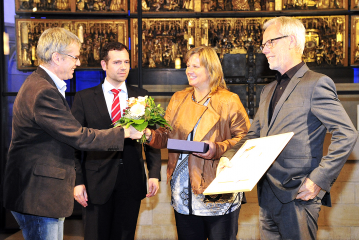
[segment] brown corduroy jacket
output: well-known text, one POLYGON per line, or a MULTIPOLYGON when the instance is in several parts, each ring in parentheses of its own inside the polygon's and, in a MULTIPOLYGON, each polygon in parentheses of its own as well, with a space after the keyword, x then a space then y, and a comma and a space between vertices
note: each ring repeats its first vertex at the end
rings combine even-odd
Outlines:
MULTIPOLYGON (((206 140, 214 142, 216 146, 216 152, 213 160, 206 160, 190 154, 188 161, 189 163, 189 170, 192 189, 195 194, 201 194, 215 178, 217 166, 220 158, 223 153, 234 145, 247 134, 250 124, 247 114, 237 94, 221 88, 210 95, 211 99, 206 107, 197 103, 192 100, 193 89, 186 89, 175 93, 171 99, 165 114, 165 118, 173 128, 171 132, 163 128, 152 131, 152 139, 148 144, 153 147, 158 148, 166 148, 168 138, 186 140, 189 134, 194 128, 197 122, 201 119, 195 132, 194 141, 202 141, 206 140)), ((169 150, 167 173, 167 181, 170 179, 176 166, 180 152, 169 150)))
POLYGON ((12 135, 4 177, 4 189, 3 193, 4 201, 4 208, 21 213, 54 218, 68 217, 72 214, 74 203, 75 169, 74 148, 86 151, 124 151, 124 128, 99 130, 82 127, 72 114, 66 100, 59 91, 51 77, 39 66, 24 82, 18 93, 13 106, 12 135))

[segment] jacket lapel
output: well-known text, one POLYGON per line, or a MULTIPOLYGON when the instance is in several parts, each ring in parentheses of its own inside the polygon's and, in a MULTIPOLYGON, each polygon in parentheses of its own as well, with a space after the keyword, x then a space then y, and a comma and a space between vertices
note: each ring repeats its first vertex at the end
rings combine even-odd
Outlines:
POLYGON ((134 97, 138 97, 138 93, 135 91, 133 87, 127 84, 126 83, 126 87, 128 92, 128 98, 134 97))
POLYGON ((270 103, 274 93, 274 91, 277 85, 277 82, 275 85, 274 83, 268 91, 268 93, 265 101, 266 101, 264 105, 264 108, 266 112, 265 111, 264 118, 264 127, 269 127, 269 121, 268 123, 269 117, 269 111, 270 103))
POLYGON ((205 107, 203 114, 201 117, 202 118, 206 120, 207 121, 200 121, 200 123, 198 124, 194 138, 194 141, 202 141, 205 136, 213 127, 219 120, 220 118, 219 114, 215 111, 211 103, 213 102, 210 100, 208 105, 206 106, 208 107, 202 106, 205 107))
POLYGON ((98 111, 106 126, 111 126, 112 122, 106 103, 105 98, 103 93, 102 84, 99 84, 94 90, 94 96, 93 100, 94 100, 97 107, 98 111))
MULTIPOLYGON (((309 69, 306 64, 302 66, 293 77, 288 84, 288 85, 283 93, 276 106, 273 112, 273 113, 269 127, 268 132, 269 130, 273 124, 278 114, 284 103, 290 95, 294 90, 297 85, 301 80, 301 79, 303 76, 309 69)), ((269 109, 269 107, 265 109, 269 109)))
MULTIPOLYGON (((180 103, 178 103, 176 116, 175 116, 174 120, 171 124, 173 128, 177 128, 177 127, 182 130, 180 131, 174 131, 177 133, 172 137, 176 139, 181 139, 185 140, 193 129, 198 121, 202 116, 207 109, 207 107, 196 103, 192 101, 192 92, 191 92, 184 97, 180 103), (184 124, 178 124, 180 123, 186 123, 184 124)), ((198 129, 197 127, 196 136, 194 136, 194 141, 198 141, 198 135, 197 137, 198 131, 197 133, 198 129)))

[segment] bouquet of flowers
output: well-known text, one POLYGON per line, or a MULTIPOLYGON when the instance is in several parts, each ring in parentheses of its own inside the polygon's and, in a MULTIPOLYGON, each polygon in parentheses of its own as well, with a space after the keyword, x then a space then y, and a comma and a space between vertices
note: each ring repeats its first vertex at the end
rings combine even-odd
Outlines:
MULTIPOLYGON (((120 119, 114 123, 114 127, 122 127, 127 128, 132 125, 135 129, 139 131, 143 131, 148 126, 155 126, 156 124, 162 127, 167 127, 172 130, 172 128, 167 121, 163 117, 165 112, 163 108, 159 105, 161 104, 156 105, 152 97, 144 96, 146 97, 140 97, 136 98, 132 97, 127 100, 128 104, 128 108, 124 111, 124 115, 120 119)), ((139 141, 143 144, 146 140, 145 133, 139 141)))

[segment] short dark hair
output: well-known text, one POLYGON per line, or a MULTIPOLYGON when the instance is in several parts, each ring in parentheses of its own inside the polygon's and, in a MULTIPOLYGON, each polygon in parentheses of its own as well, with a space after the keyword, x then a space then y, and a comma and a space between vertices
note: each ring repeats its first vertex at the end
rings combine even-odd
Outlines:
POLYGON ((109 59, 108 54, 108 52, 113 50, 122 51, 124 48, 127 52, 129 51, 126 45, 123 44, 119 42, 110 42, 106 44, 105 44, 102 49, 101 52, 101 60, 103 60, 107 63, 109 59))

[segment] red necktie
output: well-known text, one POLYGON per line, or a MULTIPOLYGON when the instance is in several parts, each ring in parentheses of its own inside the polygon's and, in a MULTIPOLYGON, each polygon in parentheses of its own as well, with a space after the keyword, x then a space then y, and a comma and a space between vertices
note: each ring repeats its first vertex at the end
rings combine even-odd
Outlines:
POLYGON ((121 110, 120 103, 119 94, 121 90, 113 89, 111 91, 114 95, 114 97, 111 110, 111 117, 113 124, 121 118, 121 110))

